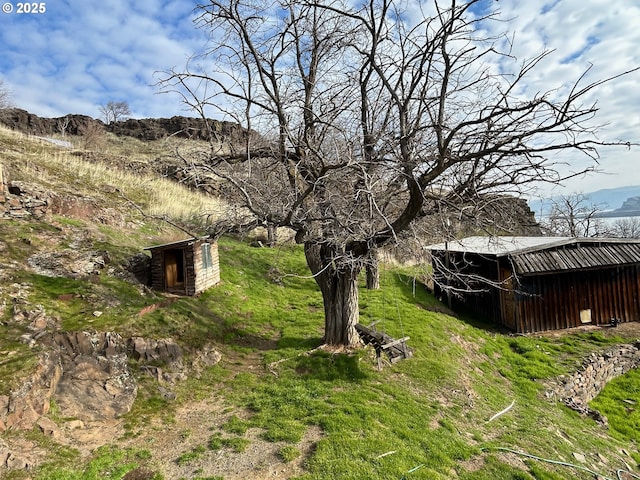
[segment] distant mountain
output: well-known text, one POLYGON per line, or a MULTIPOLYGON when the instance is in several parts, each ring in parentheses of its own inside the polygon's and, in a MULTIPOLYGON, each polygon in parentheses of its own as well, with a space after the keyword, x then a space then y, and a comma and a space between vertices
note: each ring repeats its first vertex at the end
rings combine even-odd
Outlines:
MULTIPOLYGON (((625 216, 640 216, 639 204, 633 199, 640 196, 640 185, 622 187, 598 190, 594 192, 585 192, 588 204, 592 204, 598 207, 602 212, 600 216, 616 217, 625 216)), ((537 219, 549 212, 553 202, 559 200, 562 196, 556 196, 548 198, 529 200, 529 206, 535 212, 537 219)))
POLYGON ((626 199, 621 207, 616 209, 612 210, 605 211, 596 215, 597 217, 604 218, 629 217, 634 216, 640 216, 640 196, 634 196, 626 199))

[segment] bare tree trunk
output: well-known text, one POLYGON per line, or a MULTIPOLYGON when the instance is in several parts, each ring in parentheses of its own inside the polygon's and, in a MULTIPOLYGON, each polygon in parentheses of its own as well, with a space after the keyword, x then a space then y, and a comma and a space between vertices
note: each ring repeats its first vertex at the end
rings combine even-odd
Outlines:
POLYGON ((367 261, 366 270, 366 283, 367 289, 372 290, 376 290, 380 288, 379 267, 378 260, 373 256, 367 261))
POLYGON ((336 261, 335 250, 326 245, 308 243, 304 245, 307 262, 322 293, 325 313, 325 329, 324 344, 354 347, 359 345, 359 337, 355 327, 359 320, 358 290, 357 281, 359 272, 361 268, 357 262, 346 262, 336 261))
POLYGON ((269 247, 273 247, 276 245, 277 239, 277 229, 275 225, 269 224, 267 227, 267 244, 269 247))

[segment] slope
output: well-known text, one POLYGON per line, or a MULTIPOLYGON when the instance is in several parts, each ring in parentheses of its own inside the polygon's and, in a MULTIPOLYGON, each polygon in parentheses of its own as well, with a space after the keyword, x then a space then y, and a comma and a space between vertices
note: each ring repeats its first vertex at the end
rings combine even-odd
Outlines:
MULTIPOLYGON (((303 252, 293 244, 265 250, 231 238, 220 240, 222 284, 196 298, 166 298, 143 287, 127 273, 127 261, 149 244, 185 235, 132 207, 129 198, 144 209, 160 204, 158 211, 169 211, 173 200, 163 205, 154 192, 156 178, 131 175, 114 166, 132 161, 110 152, 67 151, 0 129, 2 161, 10 181, 36 185, 83 208, 52 210, 41 218, 28 217, 0 220, 0 300, 3 333, 0 337, 0 395, 20 390, 48 348, 33 338, 29 326, 38 318, 47 318, 47 328, 57 332, 90 332, 175 342, 183 352, 181 366, 127 359, 138 390, 130 412, 108 421, 88 422, 63 415, 55 401, 49 402, 43 421, 27 431, 7 429, 0 439, 14 454, 3 462, 15 465, 19 454, 32 461, 30 470, 1 468, 0 477, 10 479, 172 479, 176 478, 421 479, 545 479, 594 478, 587 468, 614 479, 616 468, 636 467, 638 433, 609 429, 590 417, 583 417, 544 395, 553 378, 574 371, 591 352, 636 338, 637 330, 617 329, 584 330, 551 336, 512 336, 471 319, 445 314, 440 304, 415 280, 425 274, 418 268, 384 266, 379 291, 361 290, 361 323, 380 321, 379 327, 394 337, 409 336, 414 358, 377 371, 371 350, 329 351, 320 347, 323 323, 322 299, 306 269, 303 252), (503 450, 508 449, 572 464, 580 468, 547 463, 503 450), (24 322, 16 322, 16 311, 29 313, 24 322), (514 402, 512 408, 494 420, 488 420, 514 402)), ((162 155, 162 144, 142 143, 125 146, 144 165, 162 155)), ((196 203, 181 218, 193 228, 205 228, 196 215, 206 206, 196 203)), ((630 404, 613 400, 608 415, 629 415, 630 404)), ((639 380, 615 390, 630 399, 639 380)), ((193 192, 181 188, 176 195, 182 205, 193 192)), ((122 148, 117 137, 107 137, 109 148, 122 148)))

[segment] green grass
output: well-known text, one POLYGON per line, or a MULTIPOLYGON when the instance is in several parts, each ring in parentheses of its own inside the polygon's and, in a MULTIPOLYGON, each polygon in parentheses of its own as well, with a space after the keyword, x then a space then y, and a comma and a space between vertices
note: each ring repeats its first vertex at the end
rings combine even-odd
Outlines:
MULTIPOLYGON (((121 449, 114 446, 105 446, 97 449, 90 460, 85 467, 78 469, 62 467, 54 463, 46 464, 39 469, 37 474, 34 480, 121 480, 126 473, 147 464, 150 457, 149 452, 145 450, 121 449)), ((152 480, 162 480, 162 475, 156 474, 152 480)))
POLYGON ((250 426, 250 422, 246 421, 239 418, 234 414, 222 427, 223 430, 231 434, 244 435, 250 426))
POLYGON ((198 446, 191 450, 182 454, 176 459, 176 463, 180 466, 188 465, 200 459, 206 451, 206 448, 203 446, 198 446))
MULTIPOLYGON (((623 376, 618 377, 609 382, 596 398, 589 405, 607 417, 611 435, 621 440, 637 445, 640 441, 640 370, 635 369, 623 376)), ((640 461, 640 456, 636 456, 636 461, 640 461)))
POLYGON ((209 449, 216 451, 225 448, 227 448, 237 453, 243 453, 250 444, 250 440, 242 437, 222 437, 221 433, 217 433, 212 435, 208 443, 209 449))
MULTIPOLYGON (((308 279, 304 258, 300 248, 257 249, 233 240, 220 241, 223 283, 196 298, 184 298, 144 317, 144 330, 173 337, 190 349, 212 342, 223 349, 223 362, 177 388, 179 400, 185 402, 209 391, 222 396, 232 405, 247 412, 247 416, 232 415, 220 429, 232 438, 216 433, 210 439, 209 448, 242 452, 250 441, 243 436, 249 428, 260 428, 264 439, 285 444, 279 449, 284 462, 301 455, 298 445, 312 426, 320 426, 322 437, 306 462, 304 479, 350 478, 355 479, 450 479, 534 479, 589 478, 570 469, 527 460, 525 469, 515 467, 497 447, 504 447, 552 459, 570 461, 576 451, 592 457, 599 452, 611 452, 638 439, 627 432, 609 436, 598 424, 544 398, 544 381, 574 370, 584 354, 624 339, 597 334, 568 334, 562 337, 508 336, 485 324, 453 318, 430 310, 436 302, 423 288, 415 288, 405 269, 383 269, 382 291, 361 290, 361 322, 381 321, 377 326, 395 337, 407 335, 415 357, 378 372, 370 349, 335 355, 321 350, 306 353, 320 344, 323 322, 321 298, 312 279, 308 279), (265 365, 279 360, 273 370, 234 371, 246 358, 257 355, 265 365), (514 408, 489 424, 487 419, 514 401, 514 408)), ((154 395, 152 382, 144 384, 128 420, 141 429, 147 419, 171 410, 171 404, 154 395)), ((203 456, 202 448, 183 453, 176 461, 185 465, 203 456)), ((67 288, 48 286, 44 289, 53 292, 67 288)))

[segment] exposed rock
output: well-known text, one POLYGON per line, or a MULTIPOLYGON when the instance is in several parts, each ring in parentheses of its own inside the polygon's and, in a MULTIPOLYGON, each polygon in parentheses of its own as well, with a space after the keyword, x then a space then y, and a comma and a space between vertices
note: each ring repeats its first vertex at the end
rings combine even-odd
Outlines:
POLYGON ((151 259, 149 255, 142 253, 138 253, 138 254, 128 259, 125 266, 126 270, 132 274, 138 282, 146 286, 151 286, 151 259))
POLYGON ((148 141, 161 139, 171 136, 201 140, 209 140, 212 135, 231 140, 242 140, 244 133, 243 129, 237 124, 229 122, 223 122, 210 119, 206 121, 200 118, 195 118, 179 116, 168 118, 130 119, 110 124, 107 128, 114 134, 122 136, 129 136, 148 141))
POLYGON ((7 401, 0 402, 0 418, 6 429, 25 430, 31 429, 42 415, 46 415, 49 410, 51 396, 55 390, 61 375, 61 371, 56 355, 46 353, 41 356, 35 372, 29 377, 17 391, 12 392, 7 401))
POLYGON ((120 335, 114 333, 60 332, 53 335, 53 344, 57 345, 63 374, 57 386, 54 397, 63 416, 73 417, 83 421, 91 421, 115 418, 129 412, 137 394, 137 384, 128 367, 128 362, 126 342, 120 335))
POLYGON ((197 352, 193 361, 193 366, 194 370, 199 371, 204 368, 212 366, 217 364, 221 360, 222 356, 212 345, 207 345, 197 352))
POLYGON ((574 451, 573 455, 576 460, 581 463, 586 463, 586 458, 583 454, 575 452, 574 451))
POLYGON ((36 447, 33 442, 16 439, 12 444, 7 443, 9 440, 0 439, 0 467, 15 470, 30 470, 38 464, 38 459, 43 457, 44 452, 36 447))
POLYGON ((169 366, 171 368, 178 369, 182 367, 182 351, 173 339, 148 339, 140 337, 133 337, 128 341, 132 357, 142 363, 152 363, 156 365, 160 364, 169 366))
POLYGON ((79 136, 93 129, 103 129, 120 136, 128 136, 148 141, 161 139, 172 136, 202 140, 208 140, 211 135, 233 140, 242 140, 246 132, 238 124, 214 120, 179 116, 168 118, 132 119, 116 122, 106 125, 101 121, 84 115, 70 114, 62 117, 52 118, 43 118, 24 110, 15 108, 4 110, 0 118, 0 122, 10 128, 30 135, 47 136, 62 132, 61 124, 66 120, 69 121, 63 133, 79 136))
POLYGON ((38 185, 30 183, 17 181, 13 181, 8 183, 3 195, 0 196, 0 218, 3 216, 7 218, 23 218, 31 216, 37 218, 41 218, 45 216, 53 199, 54 194, 38 185))
POLYGON ((37 424, 40 429, 45 436, 51 437, 55 439, 59 438, 61 433, 59 428, 53 421, 46 417, 40 417, 37 422, 37 424))
POLYGON ((35 273, 51 277, 57 277, 80 278, 97 274, 109 263, 109 255, 105 252, 86 251, 69 248, 50 252, 45 251, 36 253, 27 260, 28 265, 32 268, 35 273))
POLYGON ((72 135, 80 135, 87 130, 89 126, 105 128, 103 122, 94 119, 86 115, 70 114, 63 117, 51 118, 43 118, 22 109, 15 108, 3 110, 0 118, 0 122, 12 129, 26 134, 42 136, 49 136, 57 133, 61 133, 60 123, 68 118, 68 123, 65 129, 65 133, 72 135))

